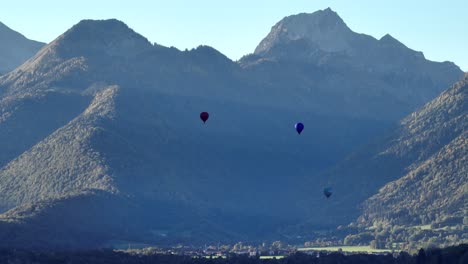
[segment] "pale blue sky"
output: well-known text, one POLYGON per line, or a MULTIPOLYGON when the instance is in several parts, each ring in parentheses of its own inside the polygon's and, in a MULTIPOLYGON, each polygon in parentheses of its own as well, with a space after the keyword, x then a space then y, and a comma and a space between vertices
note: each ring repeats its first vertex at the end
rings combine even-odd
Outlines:
POLYGON ((77 1, 55 0, 2 0, 0 4, 0 21, 31 39, 49 42, 82 19, 97 19, 116 18, 123 21, 136 31, 154 42, 167 46, 174 46, 180 49, 191 48, 203 44, 212 46, 233 60, 237 60, 243 55, 253 52, 256 46, 274 24, 285 16, 302 12, 311 12, 330 7, 338 13, 352 30, 379 38, 388 33, 401 41, 409 47, 423 52, 428 59, 439 61, 451 60, 468 72, 468 0, 429 1, 415 0, 340 0, 332 1, 310 0, 234 0, 230 1, 214 0, 181 1, 137 0, 81 0, 77 1))

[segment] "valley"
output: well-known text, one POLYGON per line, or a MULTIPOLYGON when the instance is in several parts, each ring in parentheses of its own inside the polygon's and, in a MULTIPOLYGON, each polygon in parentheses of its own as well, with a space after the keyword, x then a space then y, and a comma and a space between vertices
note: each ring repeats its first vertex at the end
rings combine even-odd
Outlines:
POLYGON ((447 247, 467 242, 467 172, 468 75, 452 62, 436 62, 426 59, 423 53, 409 48, 389 34, 378 39, 368 35, 354 32, 334 10, 328 9, 288 16, 277 22, 252 53, 234 62, 213 47, 201 45, 188 51, 153 43, 118 19, 82 20, 49 43, 35 46, 28 58, 6 65, 13 65, 0 78, 0 246, 28 250, 86 250, 132 244, 173 249, 179 246, 200 249, 207 245, 224 245, 249 244, 247 251, 264 243, 291 253, 299 249, 384 252, 401 250, 415 252, 422 247, 447 247))

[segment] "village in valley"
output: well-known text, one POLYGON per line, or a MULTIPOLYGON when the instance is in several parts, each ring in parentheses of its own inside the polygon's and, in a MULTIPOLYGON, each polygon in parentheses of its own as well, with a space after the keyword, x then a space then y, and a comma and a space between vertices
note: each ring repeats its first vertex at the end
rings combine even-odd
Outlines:
POLYGON ((322 254, 328 254, 332 252, 339 252, 345 255, 363 253, 381 255, 392 254, 396 254, 400 252, 390 250, 374 249, 367 246, 349 246, 309 247, 309 242, 304 243, 304 246, 290 245, 280 241, 275 241, 271 243, 264 242, 256 246, 248 243, 240 242, 233 245, 226 244, 208 245, 201 247, 182 245, 182 244, 172 247, 157 247, 145 245, 136 245, 128 244, 127 248, 122 248, 118 250, 132 254, 145 255, 159 254, 180 255, 196 257, 217 258, 224 258, 235 255, 242 256, 257 257, 261 259, 282 258, 292 255, 298 252, 302 252, 306 254, 313 255, 318 257, 322 254))

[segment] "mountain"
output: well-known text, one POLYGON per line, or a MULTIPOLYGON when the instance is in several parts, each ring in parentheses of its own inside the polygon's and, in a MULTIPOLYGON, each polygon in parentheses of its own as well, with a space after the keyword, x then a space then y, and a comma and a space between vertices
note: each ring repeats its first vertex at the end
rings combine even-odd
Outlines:
POLYGON ((40 48, 44 46, 44 43, 39 42, 28 39, 19 33, 7 27, 7 26, 0 22, 0 37, 1 41, 0 46, 0 75, 8 72, 14 69, 33 56, 40 48))
MULTIPOLYGON (((309 59, 300 60, 292 56, 279 59, 253 54, 236 63, 209 46, 201 46, 186 52, 153 44, 121 22, 112 20, 83 20, 40 50, 36 55, 14 70, 0 78, 0 145, 0 239, 0 246, 72 248, 109 246, 130 241, 138 243, 203 243, 210 241, 265 240, 291 236, 282 229, 314 217, 316 229, 328 228, 338 223, 347 223, 357 217, 352 210, 334 222, 326 222, 334 214, 322 215, 324 200, 322 193, 323 170, 329 168, 352 151, 389 128, 406 112, 417 107, 424 100, 412 98, 400 101, 402 86, 395 86, 393 93, 382 95, 385 89, 392 90, 393 83, 378 73, 364 72, 358 67, 351 69, 334 68, 337 64, 315 64, 309 59), (305 123, 305 131, 299 136, 294 130, 294 123, 299 121, 305 123), (198 116, 201 111, 210 111, 210 119, 203 125, 198 116), (361 97, 344 97, 352 85, 361 97), (400 107, 384 110, 378 103, 388 106, 396 102, 400 107), (382 93, 378 102, 374 101, 376 93, 382 93)), ((413 68, 418 75, 407 80, 419 84, 414 90, 428 99, 434 90, 441 90, 461 74, 457 67, 449 63, 424 62, 438 70, 447 70, 447 74, 433 73, 434 83, 420 76, 431 74, 428 68, 413 68)), ((365 199, 387 182, 366 189, 367 196, 350 197, 352 203, 365 199)), ((345 64, 348 57, 341 57, 345 64)))
POLYGON ((458 224, 463 224, 463 218, 466 214, 466 201, 468 193, 468 175, 467 171, 468 145, 468 74, 464 79, 456 84, 419 110, 402 121, 402 130, 398 139, 389 147, 385 153, 396 155, 412 161, 402 177, 385 185, 379 192, 367 201, 364 214, 361 220, 362 223, 385 219, 393 224, 419 225, 434 224, 446 220, 443 216, 450 216, 458 219, 458 224), (404 214, 406 217, 397 217, 404 214))
POLYGON ((366 148, 350 156, 344 162, 328 173, 328 177, 335 179, 334 188, 336 192, 337 206, 333 209, 345 214, 353 203, 350 199, 359 197, 363 199, 370 196, 362 205, 362 214, 352 226, 357 227, 361 230, 359 234, 349 236, 347 240, 349 244, 368 244, 373 238, 380 247, 391 247, 396 244, 407 245, 417 243, 419 247, 437 246, 453 244, 468 240, 466 220, 468 185, 467 161, 468 153, 467 145, 468 117, 468 73, 464 78, 420 109, 402 120, 399 128, 385 138, 366 148), (352 178, 355 184, 348 182, 345 178, 352 178), (377 186, 383 186, 373 193, 377 186))
POLYGON ((468 74, 464 79, 456 84, 437 98, 418 111, 407 118, 402 122, 402 131, 398 140, 387 149, 387 153, 399 156, 411 161, 399 179, 388 183, 364 203, 362 215, 357 219, 360 227, 379 227, 379 231, 388 230, 387 235, 379 238, 389 243, 403 243, 414 242, 415 238, 420 237, 419 242, 427 246, 456 244, 462 241, 468 241, 467 231, 468 227, 467 217, 468 181, 468 74), (391 230, 395 226, 400 226, 399 230, 391 230), (421 230, 420 226, 427 226, 421 230))
MULTIPOLYGON (((82 21, 44 48, 32 59, 0 79, 2 114, 0 140, 8 151, 2 153, 0 176, 0 203, 7 228, 18 240, 2 240, 21 246, 40 246, 61 247, 65 239, 73 247, 100 245, 114 240, 129 240, 137 238, 141 241, 179 241, 190 238, 233 239, 271 231, 279 224, 292 221, 303 214, 300 206, 287 206, 307 194, 303 192, 287 197, 276 196, 285 189, 298 189, 304 173, 289 168, 303 168, 305 163, 312 164, 304 157, 316 157, 312 170, 343 150, 337 148, 319 156, 314 146, 320 142, 309 140, 302 146, 312 146, 299 152, 300 142, 289 119, 299 112, 249 104, 238 92, 250 95, 253 86, 234 75, 243 74, 240 67, 212 48, 202 47, 186 52, 153 45, 118 20, 82 21), (96 224, 82 225, 73 220, 88 214, 89 200, 101 201, 101 192, 106 193, 102 217, 87 220, 96 224), (131 232, 106 232, 106 236, 97 236, 110 226, 134 226, 131 232), (203 128, 197 114, 207 108, 213 116, 203 128), (117 208, 130 215, 126 218, 112 216, 117 208), (263 229, 251 224, 253 219, 264 222, 263 229), (266 166, 277 158, 284 162, 273 167, 266 166), (47 225, 56 221, 71 223, 67 225, 47 225), (40 221, 46 227, 33 231, 40 221), (134 207, 121 205, 124 198, 134 207), (80 233, 88 234, 86 244, 80 233), (87 44, 79 44, 78 39, 88 40, 87 44), (269 191, 259 193, 259 185, 269 191), (271 120, 265 124, 258 120, 271 120), (52 228, 58 233, 47 232, 52 228)), ((304 120, 323 120, 324 127, 332 128, 338 124, 357 122, 346 118, 330 120, 312 115, 304 120)), ((362 134, 358 126, 350 131, 356 138, 362 134)), ((322 141, 331 142, 336 135, 329 133, 322 141)), ((310 138, 323 132, 310 132, 310 138)), ((364 119, 359 124, 369 126, 364 119)))
POLYGON ((277 23, 257 47, 254 53, 241 59, 241 65, 264 76, 265 82, 272 86, 268 89, 280 92, 287 85, 303 92, 298 96, 291 91, 291 96, 297 96, 296 101, 289 104, 294 105, 306 104, 316 112, 323 112, 341 115, 349 115, 384 120, 397 120, 402 118, 435 97, 449 85, 462 77, 463 73, 457 66, 450 62, 439 63, 426 60, 422 52, 418 52, 410 49, 388 34, 378 40, 370 36, 353 32, 335 12, 328 8, 309 14, 304 13, 286 17, 277 23), (303 93, 309 94, 310 100, 302 99, 303 93))

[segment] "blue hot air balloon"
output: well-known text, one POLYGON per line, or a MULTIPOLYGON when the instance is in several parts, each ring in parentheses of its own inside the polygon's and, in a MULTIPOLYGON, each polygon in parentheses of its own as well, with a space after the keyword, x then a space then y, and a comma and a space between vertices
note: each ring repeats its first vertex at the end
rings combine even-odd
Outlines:
POLYGON ((303 123, 299 123, 301 122, 295 124, 295 128, 298 134, 301 134, 302 130, 303 132, 304 127, 303 123))
POLYGON ((330 187, 326 187, 328 188, 325 188, 323 192, 324 192, 324 195, 328 198, 332 195, 333 191, 332 193, 332 188, 330 187))

